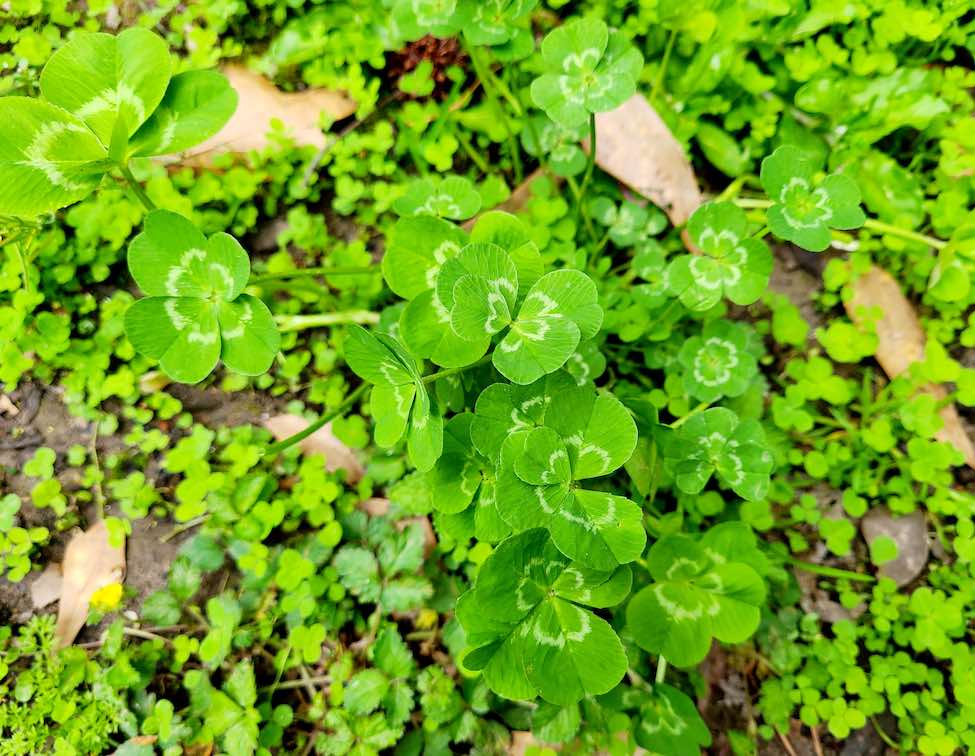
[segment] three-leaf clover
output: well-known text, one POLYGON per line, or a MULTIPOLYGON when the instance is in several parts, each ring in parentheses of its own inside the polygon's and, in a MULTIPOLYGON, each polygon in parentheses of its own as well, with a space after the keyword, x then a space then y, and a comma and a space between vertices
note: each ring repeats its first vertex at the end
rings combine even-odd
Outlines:
POLYGON ((672 470, 677 487, 685 493, 695 494, 701 491, 713 474, 744 499, 755 501, 764 497, 768 490, 770 474, 774 465, 773 459, 765 444, 764 433, 759 422, 754 420, 741 421, 733 411, 721 406, 705 410, 692 416, 677 430, 660 436, 666 462, 672 470))
POLYGON ((669 287, 689 309, 703 311, 715 306, 724 297, 739 305, 751 305, 761 296, 767 286, 773 263, 772 253, 764 242, 747 236, 748 222, 744 211, 729 202, 711 202, 700 206, 690 218, 686 227, 694 243, 704 254, 679 256, 670 263, 667 274, 669 287))
POLYGON ((852 229, 861 227, 865 221, 865 215, 860 207, 861 195, 856 183, 851 177, 841 174, 831 174, 819 181, 814 181, 816 169, 802 151, 792 145, 783 145, 762 161, 760 177, 762 185, 773 204, 767 211, 767 222, 772 233, 810 251, 823 251, 832 243, 831 229, 852 229))
POLYGON ((586 129, 584 125, 567 128, 555 122, 543 114, 537 113, 529 119, 520 136, 522 146, 528 154, 538 158, 546 158, 548 167, 558 176, 573 177, 583 173, 587 164, 587 157, 580 144, 585 135, 586 129))
POLYGON ((147 215, 143 231, 131 242, 128 252, 128 265, 133 278, 147 297, 134 303, 124 316, 126 333, 135 348, 147 356, 158 359, 163 370, 173 379, 187 383, 196 383, 209 375, 220 359, 229 369, 244 375, 259 375, 267 370, 279 350, 280 337, 270 311, 260 299, 242 292, 251 273, 248 255, 233 237, 224 233, 217 233, 208 238, 191 222, 179 214, 164 210, 155 210, 147 215))
POLYGON ((481 566, 475 586, 459 599, 456 612, 471 649, 462 660, 467 669, 480 670, 490 690, 509 699, 532 699, 538 696, 557 705, 570 705, 589 695, 601 695, 616 686, 626 672, 627 661, 623 646, 610 624, 585 607, 607 608, 618 604, 630 591, 631 573, 628 567, 597 571, 571 562, 554 546, 545 531, 533 529, 504 541, 481 566))
POLYGON ((652 686, 652 691, 641 704, 635 727, 635 737, 638 744, 654 753, 664 756, 685 756, 700 752, 700 748, 711 745, 711 735, 695 704, 684 692, 664 683, 657 683, 652 686))
POLYGON ((609 239, 618 247, 630 246, 662 231, 668 224, 666 216, 654 206, 645 206, 626 201, 618 206, 607 197, 598 197, 590 203, 590 211, 593 218, 602 225, 606 226, 609 239))
POLYGON ((237 104, 236 94, 220 73, 193 71, 171 76, 173 62, 164 40, 144 28, 130 28, 115 36, 102 33, 77 33, 50 58, 40 75, 41 100, 22 97, 0 97, 0 213, 16 216, 31 216, 58 209, 79 200, 92 192, 107 171, 134 156, 151 156, 185 149, 215 134, 231 116, 237 104))
POLYGON ((519 22, 526 18, 537 5, 539 0, 458 0, 456 20, 469 44, 492 46, 508 43, 523 29, 519 22))
POLYGON ((346 361, 354 372, 373 385, 370 404, 375 424, 375 442, 382 448, 392 447, 406 434, 408 452, 411 460, 418 469, 425 472, 432 468, 441 454, 443 446, 443 423, 437 403, 431 402, 415 360, 395 339, 383 333, 371 334, 356 325, 349 328, 344 348, 346 361))
POLYGON ((741 643, 757 629, 766 595, 765 583, 759 573, 748 564, 730 559, 708 540, 709 532, 699 543, 685 535, 666 535, 651 546, 647 556, 647 567, 654 581, 636 594, 627 606, 627 624, 637 643, 648 652, 661 655, 676 666, 693 666, 707 655, 713 636, 726 643, 741 643))
POLYGON ((457 176, 451 176, 440 179, 436 178, 417 179, 410 184, 404 195, 396 200, 393 205, 394 210, 401 216, 421 215, 432 215, 455 220, 464 220, 477 214, 481 206, 481 197, 469 179, 457 176))
POLYGON ((541 52, 545 73, 533 81, 530 89, 533 102, 552 119, 568 129, 587 123, 591 114, 613 110, 634 94, 643 63, 642 54, 617 30, 610 31, 602 20, 586 18, 572 21, 551 31, 542 41, 541 52))
POLYGON ((541 527, 548 530, 556 546, 569 558, 596 569, 610 569, 638 558, 647 542, 639 506, 625 497, 605 492, 581 488, 578 482, 611 474, 629 460, 637 441, 636 424, 626 408, 614 396, 584 387, 573 387, 543 399, 543 425, 510 433, 502 444, 498 472, 497 505, 500 514, 516 532, 541 527))
POLYGON ((744 326, 725 320, 718 320, 707 323, 701 335, 692 337, 685 342, 678 355, 678 359, 684 370, 683 382, 689 394, 698 400, 712 402, 723 396, 736 397, 743 394, 757 373, 757 359, 747 350, 748 334, 744 326))

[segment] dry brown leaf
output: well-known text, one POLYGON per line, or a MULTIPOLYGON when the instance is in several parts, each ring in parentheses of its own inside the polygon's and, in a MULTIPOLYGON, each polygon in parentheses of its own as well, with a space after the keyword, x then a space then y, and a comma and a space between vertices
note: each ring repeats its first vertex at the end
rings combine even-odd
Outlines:
MULTIPOLYGON (((532 195, 531 185, 539 178, 547 175, 545 168, 539 167, 530 174, 519 186, 514 189, 506 200, 492 210, 502 211, 515 214, 525 207, 532 195)), ((466 231, 470 231, 476 223, 481 214, 474 217, 464 222, 462 226, 466 231)), ((553 175, 549 177, 557 187, 562 182, 562 178, 553 175)))
POLYGON ((675 226, 683 225, 692 213, 703 201, 695 175, 681 145, 675 138, 666 124, 643 95, 637 94, 614 110, 596 115, 596 164, 603 170, 651 201, 665 211, 675 226))
MULTIPOLYGON (((847 312, 857 325, 865 324, 865 311, 877 306, 884 313, 875 326, 878 338, 876 359, 891 379, 909 370, 911 364, 924 359, 926 338, 913 307, 904 295, 896 279, 884 270, 873 266, 853 283, 854 294, 845 304, 847 312)), ((962 453, 968 466, 975 467, 975 446, 962 426, 955 405, 949 404, 940 411, 945 426, 935 435, 939 441, 950 443, 962 453)), ((942 385, 931 385, 923 389, 940 400, 947 395, 942 385)))
POLYGON ((33 581, 30 585, 30 591, 32 603, 35 610, 40 610, 58 600, 62 591, 63 578, 60 563, 49 562, 43 571, 33 581))
MULTIPOLYGON (((331 431, 331 422, 298 443, 299 448, 306 454, 322 454, 325 458, 325 467, 330 473, 341 469, 346 472, 346 480, 351 483, 359 482, 364 473, 364 468, 352 450, 336 438, 331 431)), ((264 425, 278 441, 282 440, 304 430, 310 422, 297 415, 284 414, 269 418, 264 425)))
POLYGON ((67 545, 62 565, 63 580, 55 634, 56 647, 64 647, 71 644, 87 619, 89 605, 92 595, 101 588, 123 580, 125 569, 125 546, 114 547, 109 542, 109 533, 104 521, 100 519, 86 531, 76 534, 67 545))
POLYGON ((240 65, 229 65, 221 69, 239 95, 239 106, 230 120, 219 133, 189 151, 188 155, 197 158, 194 162, 205 162, 210 154, 229 151, 242 152, 262 149, 268 145, 267 134, 272 119, 279 119, 285 124, 287 133, 300 145, 325 146, 326 140, 320 126, 322 112, 335 121, 349 116, 355 112, 357 104, 340 93, 318 88, 308 89, 298 92, 283 92, 262 76, 240 65))
POLYGON ((897 545, 898 554, 896 558, 879 566, 878 573, 894 580, 898 586, 907 585, 919 575, 927 562, 929 554, 929 546, 927 534, 927 524, 923 512, 917 510, 905 516, 894 516, 885 506, 870 511, 861 519, 860 527, 869 546, 881 536, 890 537, 897 545))
POLYGON ((19 414, 19 410, 6 394, 0 393, 0 414, 4 414, 10 417, 14 417, 19 414))

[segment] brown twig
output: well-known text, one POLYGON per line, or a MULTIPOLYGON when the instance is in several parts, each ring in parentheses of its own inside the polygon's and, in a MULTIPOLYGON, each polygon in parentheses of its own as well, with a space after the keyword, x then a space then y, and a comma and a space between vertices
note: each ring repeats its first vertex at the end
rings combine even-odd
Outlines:
POLYGON ((819 736, 817 727, 812 727, 811 732, 814 749, 817 756, 824 756, 822 747, 819 736))
POLYGON ((780 730, 776 729, 776 733, 781 741, 784 748, 789 755, 790 756, 798 756, 793 746, 786 735, 780 730))

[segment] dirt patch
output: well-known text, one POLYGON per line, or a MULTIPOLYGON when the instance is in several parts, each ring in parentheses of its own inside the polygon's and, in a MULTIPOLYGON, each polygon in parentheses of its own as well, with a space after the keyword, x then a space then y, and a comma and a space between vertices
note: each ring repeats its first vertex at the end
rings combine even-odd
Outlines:
POLYGON ((278 398, 253 391, 244 391, 228 393, 216 387, 201 388, 182 384, 172 384, 167 387, 167 392, 180 401, 184 409, 192 414, 196 422, 210 428, 229 427, 249 424, 260 425, 271 416, 282 411, 287 402, 287 398, 278 398))
POLYGON ((813 339, 815 330, 824 325, 825 321, 815 305, 814 298, 822 289, 821 271, 826 262, 820 257, 788 245, 773 245, 775 262, 768 287, 770 291, 783 295, 799 310, 803 318, 810 326, 809 339, 813 339))

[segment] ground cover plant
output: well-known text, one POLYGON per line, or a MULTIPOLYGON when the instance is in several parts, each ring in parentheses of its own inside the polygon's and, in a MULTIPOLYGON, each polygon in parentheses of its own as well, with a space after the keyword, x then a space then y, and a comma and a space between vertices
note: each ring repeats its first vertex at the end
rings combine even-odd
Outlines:
POLYGON ((147 4, 26 0, 4 6, 0 36, 0 754, 357 754, 520 753, 951 754, 975 751, 975 271, 972 161, 975 9, 965 2, 738 3, 601 0, 275 0, 147 4))

